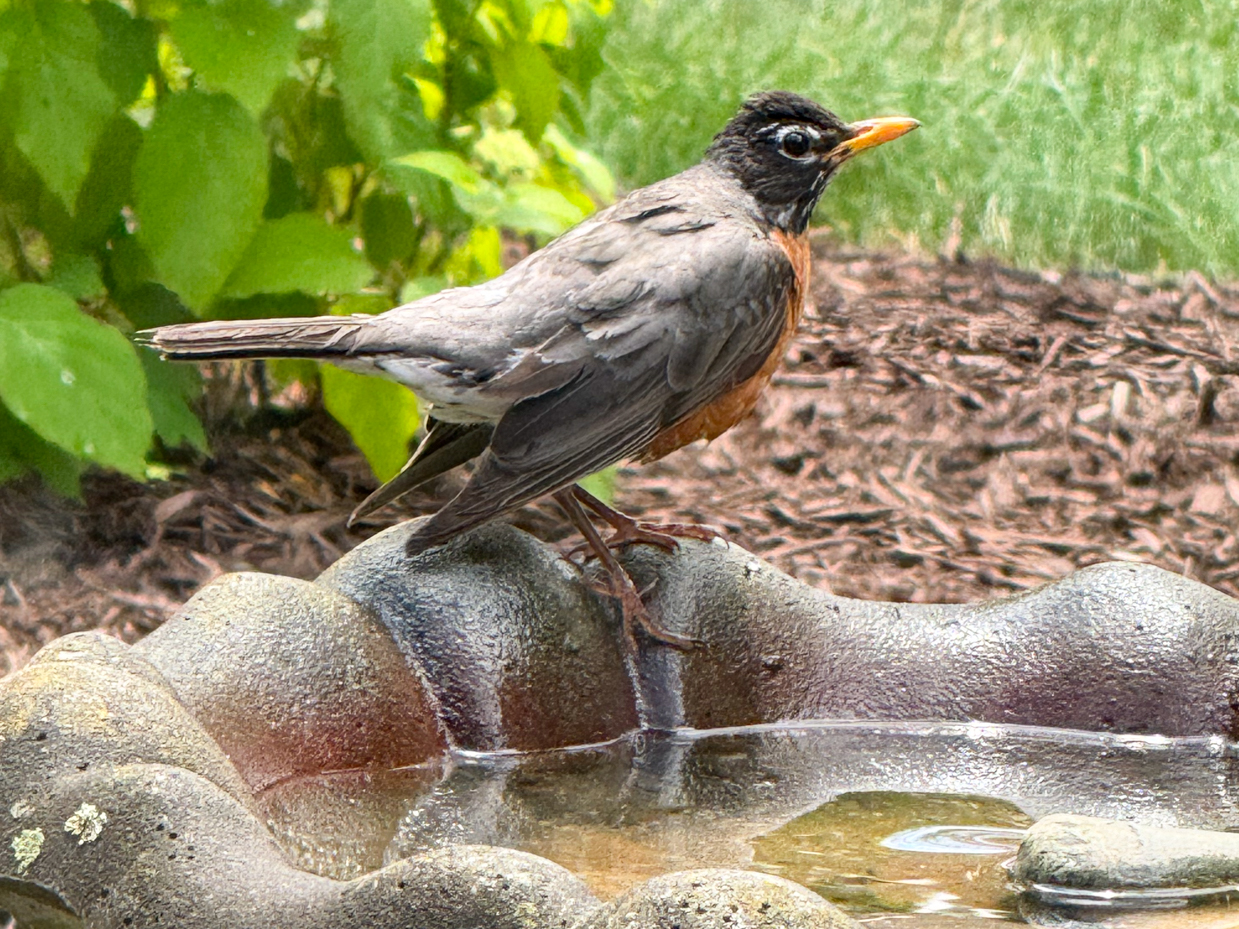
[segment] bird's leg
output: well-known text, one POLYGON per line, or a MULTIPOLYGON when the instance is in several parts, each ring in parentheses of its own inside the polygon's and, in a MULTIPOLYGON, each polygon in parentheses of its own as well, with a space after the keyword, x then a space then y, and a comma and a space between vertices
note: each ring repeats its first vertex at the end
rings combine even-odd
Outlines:
POLYGON ((667 630, 650 615, 633 580, 601 537, 573 493, 573 489, 564 489, 553 494, 553 498, 557 501, 597 556, 608 576, 609 594, 620 602, 625 635, 631 652, 637 651, 636 630, 637 625, 655 641, 683 650, 691 649, 698 644, 696 640, 667 630))
POLYGON ((709 527, 689 524, 656 524, 640 522, 611 507, 577 484, 566 490, 613 529, 614 533, 606 542, 608 547, 613 548, 635 543, 646 543, 655 545, 669 551, 674 551, 678 546, 679 538, 691 538, 707 542, 723 537, 721 533, 709 527))

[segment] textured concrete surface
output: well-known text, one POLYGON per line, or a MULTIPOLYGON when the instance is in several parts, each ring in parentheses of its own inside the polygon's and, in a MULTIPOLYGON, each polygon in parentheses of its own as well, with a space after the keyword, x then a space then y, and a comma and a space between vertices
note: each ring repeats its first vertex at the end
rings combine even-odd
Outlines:
POLYGON ((410 666, 377 616, 345 597, 303 580, 253 573, 226 574, 201 590, 172 619, 134 646, 134 653, 156 667, 175 691, 180 701, 216 740, 254 790, 289 777, 352 767, 388 768, 422 763, 441 754, 447 744, 435 701, 421 676, 410 666))
POLYGON ((732 926, 748 929, 858 929, 859 924, 836 907, 802 886, 778 877, 754 872, 720 869, 701 869, 664 875, 638 886, 614 902, 607 912, 599 912, 589 929, 721 929, 732 926))
POLYGON ((51 778, 81 774, 112 766, 134 764, 160 764, 185 770, 201 777, 253 810, 251 790, 201 724, 177 698, 174 691, 151 665, 137 657, 127 645, 100 633, 86 632, 62 637, 42 649, 26 668, 0 682, 0 813, 35 802, 51 778))
POLYGON ((442 709, 444 721, 457 747, 482 751, 501 749, 530 750, 609 740, 638 725, 634 698, 611 606, 590 591, 573 565, 530 535, 503 525, 489 526, 411 559, 405 553, 405 542, 415 523, 394 526, 361 544, 325 572, 317 581, 377 611, 406 655, 424 669, 442 709))
POLYGON ((1096 565, 1024 594, 979 603, 951 605, 885 603, 854 600, 807 587, 740 549, 688 542, 673 557, 647 547, 634 548, 626 558, 641 586, 654 583, 652 608, 676 630, 702 639, 708 646, 685 655, 652 648, 642 667, 642 683, 653 726, 711 728, 798 718, 951 719, 1134 733, 1235 736, 1239 686, 1239 601, 1194 581, 1151 566, 1119 562, 1096 565))
MULTIPOLYGON (((1235 736, 1239 690, 1239 602, 1182 577, 1139 564, 1102 564, 1018 597, 953 606, 867 603, 808 589, 737 548, 688 542, 673 555, 639 546, 624 554, 658 617, 706 645, 686 654, 647 643, 628 658, 613 606, 549 548, 510 527, 493 526, 410 561, 400 525, 360 546, 314 583, 252 574, 227 575, 199 593, 174 619, 133 649, 99 634, 70 635, 49 645, 22 671, 0 682, 0 905, 33 925, 229 927, 372 925, 379 927, 704 927, 728 916, 752 926, 843 927, 848 920, 802 887, 747 872, 710 870, 655 877, 606 908, 570 872, 546 859, 500 847, 586 806, 599 824, 637 815, 700 809, 717 823, 757 803, 763 814, 803 808, 841 788, 901 789, 967 792, 985 787, 1013 797, 1033 770, 1044 792, 1024 800, 1059 810, 1097 760, 1093 745, 990 737, 976 721, 1132 734, 1235 736), (496 768, 454 763, 448 750, 545 749, 611 740, 635 728, 710 727, 817 719, 960 721, 964 751, 946 728, 932 739, 840 731, 811 752, 812 735, 720 736, 716 748, 676 735, 643 741, 620 767, 577 756, 507 756, 496 768), (878 751, 895 752, 878 769, 885 783, 869 783, 878 751), (753 791, 736 791, 753 761, 753 791)), ((1021 852, 1022 879, 1083 887, 1197 885, 1239 880, 1233 836, 1050 818, 1033 830, 1059 840, 1021 852)), ((1173 759, 1142 758, 1109 780, 1105 802, 1180 821, 1198 804, 1140 780, 1172 769, 1173 759)), ((1225 819, 1231 798, 1210 773, 1184 797, 1216 796, 1211 817, 1225 819)))
POLYGON ((54 780, 38 803, 21 818, 26 828, 40 828, 45 836, 40 853, 16 879, 0 884, 0 908, 18 912, 45 903, 46 888, 53 888, 65 907, 90 927, 176 926, 185 929, 312 929, 362 925, 385 929, 452 929, 483 925, 497 929, 575 926, 600 904, 567 870, 534 856, 506 849, 457 847, 397 862, 352 881, 336 881, 293 868, 263 825, 243 806, 198 775, 163 765, 130 765, 54 780), (62 827, 87 801, 107 816, 99 832, 86 841, 62 827))

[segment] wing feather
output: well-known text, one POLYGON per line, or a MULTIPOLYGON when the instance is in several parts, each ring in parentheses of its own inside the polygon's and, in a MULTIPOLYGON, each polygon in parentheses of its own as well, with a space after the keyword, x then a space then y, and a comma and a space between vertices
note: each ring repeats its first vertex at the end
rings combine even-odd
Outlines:
POLYGON ((614 292, 628 296, 628 303, 617 310, 614 301, 603 300, 605 279, 591 282, 591 292, 606 312, 590 315, 583 301, 575 318, 510 372, 495 379, 484 388, 521 394, 498 423, 478 467, 462 491, 409 538, 409 552, 422 551, 618 461, 639 455, 658 433, 721 396, 758 371, 780 339, 795 275, 782 249, 753 227, 735 224, 692 225, 676 235, 675 259, 645 277, 645 287, 633 287, 633 277, 642 273, 642 261, 615 260, 599 276, 610 276, 614 292), (531 396, 528 387, 540 379, 551 387, 531 396))

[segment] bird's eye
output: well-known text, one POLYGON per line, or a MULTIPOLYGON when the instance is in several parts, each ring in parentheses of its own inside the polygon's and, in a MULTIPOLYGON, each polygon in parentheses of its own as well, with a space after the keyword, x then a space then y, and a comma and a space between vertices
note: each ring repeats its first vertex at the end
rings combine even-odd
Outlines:
POLYGON ((794 130, 783 135, 781 142, 783 152, 794 158, 800 158, 807 154, 811 147, 811 140, 806 132, 794 130))

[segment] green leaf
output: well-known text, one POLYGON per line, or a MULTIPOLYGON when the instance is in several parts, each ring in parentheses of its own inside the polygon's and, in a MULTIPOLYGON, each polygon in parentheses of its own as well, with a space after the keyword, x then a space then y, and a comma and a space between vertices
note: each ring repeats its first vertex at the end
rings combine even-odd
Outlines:
POLYGON ((195 310, 201 309, 222 286, 259 226, 267 187, 267 142, 253 117, 230 96, 189 92, 170 96, 159 108, 134 166, 134 197, 139 226, 137 235, 160 280, 195 310))
POLYGON ((138 330, 193 321, 193 316, 171 291, 154 282, 146 282, 138 286, 113 296, 121 311, 134 329, 138 330))
POLYGON ((447 35, 454 38, 463 36, 472 22, 473 6, 468 0, 433 0, 434 10, 441 25, 447 35))
POLYGON ((558 235, 585 217, 586 212, 557 190, 535 184, 514 184, 504 190, 504 203, 491 219, 495 224, 519 232, 531 232, 558 235))
POLYGON ((288 73, 296 58, 299 37, 295 23, 296 11, 292 4, 274 5, 268 0, 224 0, 220 3, 200 2, 186 8, 170 25, 172 37, 181 51, 186 64, 193 69, 209 88, 230 93, 257 115, 265 108, 275 88, 288 73))
POLYGON ((345 316, 357 314, 377 315, 391 308, 389 299, 386 295, 379 293, 355 293, 342 296, 329 308, 332 315, 345 316))
POLYGON ((212 307, 212 318, 236 320, 243 319, 260 319, 282 317, 300 317, 320 315, 323 311, 323 299, 298 291, 275 294, 261 294, 241 299, 220 298, 212 307))
POLYGON ((87 7, 94 20, 102 39, 97 58, 100 75, 117 97, 121 106, 126 106, 135 100, 141 92, 148 76, 158 70, 157 33, 155 25, 150 19, 132 17, 125 8, 109 0, 94 0, 87 7))
POLYGON ((479 159, 494 171, 497 176, 504 177, 515 175, 528 177, 536 174, 542 163, 539 154, 522 133, 516 130, 503 130, 487 128, 473 146, 472 154, 475 159, 479 159))
POLYGON ((298 291, 315 294, 351 292, 364 287, 374 275, 373 267, 352 247, 353 234, 347 229, 331 226, 315 214, 295 213, 262 223, 223 289, 225 296, 241 298, 263 293, 283 293, 298 291))
POLYGON ((409 443, 419 425, 418 406, 416 398, 409 390, 394 382, 346 371, 330 365, 322 365, 321 380, 324 404, 329 413, 348 430, 358 448, 363 452, 375 475, 380 481, 386 481, 397 474, 409 458, 409 443))
POLYGON ((80 482, 81 462, 69 453, 48 442, 16 418, 4 405, 0 402, 0 482, 17 478, 32 470, 38 472, 52 489, 67 497, 81 498, 80 482))
MULTIPOLYGON (((77 246, 86 250, 102 245, 119 219, 121 209, 128 201, 131 193, 133 165, 142 143, 142 132, 136 123, 125 114, 117 114, 109 123, 99 140, 92 156, 90 169, 77 194, 73 236, 77 246)), ((91 6, 111 5, 97 0, 91 6)))
POLYGON ((538 10, 530 26, 528 38, 532 41, 546 45, 561 46, 565 44, 569 37, 570 20, 567 7, 559 3, 547 3, 538 10))
POLYGON ((141 478, 145 469, 144 456, 149 444, 153 426, 146 402, 146 382, 135 352, 120 332, 83 314, 72 299, 54 288, 32 284, 23 284, 0 293, 0 341, 5 350, 0 355, 0 398, 16 418, 47 440, 76 455, 141 478))
POLYGON ((612 466, 581 479, 577 483, 587 491, 600 499, 605 503, 609 504, 613 503, 616 488, 617 466, 612 466))
POLYGON ((431 174, 440 178, 468 193, 476 193, 491 185, 459 155, 453 152, 432 150, 415 152, 392 160, 393 164, 411 168, 431 174))
POLYGON ((405 283, 400 292, 399 297, 401 304, 410 303, 439 292, 449 286, 446 277, 434 275, 411 278, 405 283))
POLYGON ((493 57, 493 67, 500 86, 511 94, 518 116, 518 124, 530 142, 536 145, 558 108, 560 92, 558 75, 542 47, 530 42, 513 42, 497 50, 493 57))
POLYGON ((401 262, 408 258, 419 243, 412 212, 407 196, 382 193, 375 193, 362 200, 360 206, 360 224, 367 257, 374 266, 380 269, 386 269, 394 262, 401 262))
POLYGON ((607 18, 590 3, 574 3, 568 7, 570 22, 570 44, 559 44, 549 49, 548 54, 556 70, 569 80, 579 94, 586 96, 594 79, 606 67, 602 52, 607 32, 607 18))
POLYGON ((502 272, 502 242, 499 229, 493 226, 477 225, 470 232, 464 244, 453 252, 443 267, 447 275, 455 284, 471 284, 499 276, 502 272))
POLYGON ((83 300, 103 295, 106 290, 100 274, 98 263, 93 257, 70 253, 57 254, 52 267, 52 274, 47 283, 76 300, 83 300))
POLYGON ((154 284, 156 274, 149 257, 138 241, 136 236, 121 232, 110 242, 111 248, 106 254, 108 265, 113 283, 112 289, 114 293, 121 294, 148 284, 154 284))
POLYGON ((490 100, 498 88, 489 54, 481 47, 463 52, 454 60, 448 83, 448 89, 453 108, 462 116, 469 116, 473 110, 490 100))
POLYGON ((561 161, 575 170, 584 183, 603 201, 609 203, 615 199, 615 180, 610 170, 597 158, 591 153, 572 144, 555 125, 549 125, 544 135, 544 139, 552 148, 561 161))
MULTIPOLYGON (((378 161, 398 151, 397 120, 410 114, 401 110, 399 84, 406 72, 423 59, 423 48, 430 33, 431 13, 429 0, 331 0, 330 16, 338 38, 339 50, 333 64, 351 135, 371 160, 378 161)), ((411 96, 420 104, 420 97, 414 92, 411 96)))
POLYGON ((201 451, 207 451, 207 439, 200 421, 188 403, 202 392, 202 377, 193 366, 163 361, 153 349, 143 347, 137 351, 147 382, 147 402, 152 419, 155 433, 167 448, 175 448, 187 443, 201 451))
POLYGON ((11 22, 4 16, 0 14, 0 87, 2 87, 5 75, 9 68, 13 49, 17 42, 17 33, 13 30, 11 22))
POLYGON ((264 206, 263 219, 276 219, 295 211, 302 203, 302 193, 298 183, 298 169, 289 158, 273 152, 270 165, 268 184, 268 196, 264 206))
POLYGON ((6 483, 22 476, 28 472, 29 468, 20 455, 20 448, 15 441, 9 442, 4 434, 0 424, 0 484, 6 483))
POLYGON ((429 173, 450 183, 456 200, 462 210, 479 223, 505 227, 518 232, 530 232, 555 235, 583 219, 587 212, 558 191, 538 184, 526 183, 501 187, 485 179, 458 155, 444 151, 419 151, 390 161, 392 165, 429 173))
POLYGON ((16 144, 48 186, 66 205, 71 205, 88 170, 94 145, 118 105, 115 95, 99 74, 97 63, 101 34, 84 5, 61 0, 41 0, 13 5, 0 15, 0 32, 17 35, 11 51, 4 109, 10 110, 16 144))

